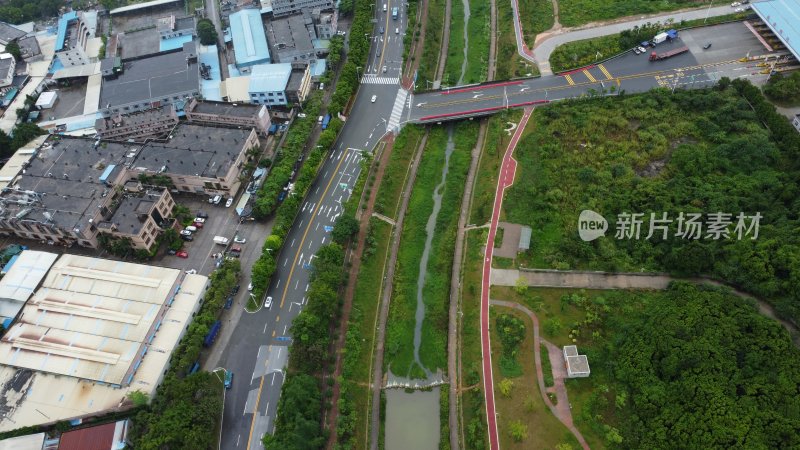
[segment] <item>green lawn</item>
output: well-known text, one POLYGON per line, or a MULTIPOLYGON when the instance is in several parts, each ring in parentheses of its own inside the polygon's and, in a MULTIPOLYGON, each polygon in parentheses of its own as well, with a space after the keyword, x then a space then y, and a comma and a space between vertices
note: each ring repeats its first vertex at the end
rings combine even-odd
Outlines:
MULTIPOLYGON (((710 3, 696 0, 565 0, 559 0, 559 20, 563 26, 568 27, 580 25, 594 21, 607 20, 632 15, 647 14, 688 8, 707 7, 710 3)), ((713 0, 714 7, 727 3, 723 0, 713 0)))
POLYGON ((464 58, 464 48, 465 44, 464 33, 464 8, 462 0, 451 0, 451 13, 449 42, 444 73, 442 75, 442 86, 454 86, 458 84, 464 58))
POLYGON ((464 39, 464 8, 462 0, 452 0, 452 9, 450 31, 450 40, 445 71, 442 81, 444 85, 456 85, 461 74, 462 63, 464 59, 463 47, 467 44, 467 59, 462 84, 468 84, 485 81, 487 76, 490 33, 490 12, 488 3, 481 0, 469 0, 470 14, 469 21, 467 25, 468 43, 464 39))
POLYGON ((417 89, 423 91, 429 89, 428 81, 433 83, 436 74, 438 57, 441 49, 441 44, 443 36, 445 4, 445 0, 429 0, 425 26, 425 38, 418 72, 417 89))
POLYGON ((554 23, 554 14, 552 0, 518 0, 522 25, 525 41, 529 48, 532 48, 537 34, 541 33, 550 29, 554 23))
MULTIPOLYGON (((526 336, 519 349, 518 362, 523 371, 521 376, 512 378, 513 386, 510 397, 505 397, 497 387, 504 379, 500 365, 502 349, 496 327, 491 327, 492 359, 495 387, 495 402, 498 415, 498 432, 502 449, 554 449, 558 443, 569 443, 574 450, 580 448, 577 441, 567 428, 556 418, 545 404, 539 390, 534 359, 532 325, 527 315, 509 308, 491 306, 491 316, 495 318, 498 313, 512 314, 525 322, 526 336), (509 424, 517 419, 527 426, 528 438, 518 442, 512 439, 509 430, 509 424)), ((495 319, 490 319, 493 325, 495 319)))
POLYGON ((513 21, 513 12, 511 8, 510 2, 502 1, 496 2, 497 14, 497 46, 496 75, 495 79, 502 80, 527 76, 530 74, 534 76, 539 74, 538 67, 530 63, 519 56, 517 52, 513 21))
POLYGON ((408 167, 419 142, 426 130, 422 127, 411 125, 406 125, 395 139, 392 152, 383 177, 375 202, 375 211, 396 220, 400 197, 408 171, 408 167))
MULTIPOLYGON (((421 368, 417 367, 413 357, 413 339, 417 298, 417 281, 420 261, 426 237, 424 230, 433 207, 432 193, 440 181, 445 158, 444 150, 447 143, 447 130, 443 126, 431 129, 412 192, 403 228, 386 337, 386 363, 393 373, 403 376, 424 376, 421 368)), ((420 360, 425 367, 434 372, 437 368, 446 369, 447 317, 451 269, 460 202, 469 164, 470 152, 475 143, 478 125, 466 122, 457 125, 454 131, 455 149, 450 158, 449 170, 443 192, 442 206, 437 218, 423 291, 425 306, 425 318, 422 325, 422 340, 420 350, 420 360)))

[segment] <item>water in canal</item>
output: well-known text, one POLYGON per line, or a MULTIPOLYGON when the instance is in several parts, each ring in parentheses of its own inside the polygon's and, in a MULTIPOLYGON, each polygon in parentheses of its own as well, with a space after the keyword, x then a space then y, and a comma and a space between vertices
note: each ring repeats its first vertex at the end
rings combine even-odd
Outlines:
MULTIPOLYGON (((386 423, 385 446, 387 450, 426 449, 438 450, 440 433, 439 401, 440 389, 435 387, 429 391, 407 391, 403 389, 386 389, 386 423)), ((433 193, 433 208, 426 224, 425 231, 426 235, 423 253, 421 257, 417 282, 417 306, 415 314, 414 351, 415 362, 426 374, 425 380, 411 380, 397 377, 389 372, 389 383, 396 383, 414 386, 426 386, 441 382, 441 371, 434 373, 422 364, 419 355, 419 350, 422 338, 422 325, 425 315, 425 306, 423 296, 423 290, 436 222, 440 211, 445 183, 449 169, 450 158, 454 150, 453 131, 452 125, 448 130, 448 140, 445 150, 445 162, 442 169, 440 181, 433 193)))

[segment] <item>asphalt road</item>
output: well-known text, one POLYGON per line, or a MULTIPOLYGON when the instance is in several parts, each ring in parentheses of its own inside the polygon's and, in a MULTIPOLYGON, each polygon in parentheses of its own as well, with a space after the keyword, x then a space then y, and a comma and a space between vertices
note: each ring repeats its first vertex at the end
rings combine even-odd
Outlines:
POLYGON ((648 60, 648 53, 639 55, 629 52, 599 65, 564 76, 549 76, 504 83, 430 92, 414 95, 410 102, 410 110, 404 112, 404 121, 433 123, 476 114, 489 114, 499 108, 523 106, 531 102, 559 100, 588 94, 593 91, 598 93, 605 89, 609 95, 612 85, 616 93, 622 90, 628 93, 643 92, 655 87, 678 88, 704 87, 716 83, 723 75, 731 78, 744 77, 759 82, 766 78, 754 61, 743 63, 738 59, 770 54, 749 32, 741 22, 681 32, 681 37, 673 42, 661 44, 653 50, 659 53, 684 45, 689 46, 689 52, 664 60, 652 62, 648 60), (713 39, 713 47, 705 51, 701 46, 713 39))
POLYGON ((360 172, 364 152, 369 152, 385 134, 398 98, 399 82, 390 80, 398 77, 401 69, 402 39, 405 28, 405 9, 401 6, 401 16, 396 20, 391 19, 391 9, 396 0, 386 0, 387 12, 382 12, 382 2, 376 8, 375 36, 367 63, 368 73, 371 67, 373 78, 360 86, 352 111, 310 190, 277 258, 278 265, 267 293, 273 300, 272 308, 262 308, 253 314, 243 313, 220 360, 220 366, 235 373, 233 387, 226 392, 221 441, 221 449, 261 449, 261 437, 272 432, 291 339, 290 332, 291 322, 306 304, 314 253, 322 246, 330 242, 330 229, 342 212, 342 204, 348 200, 360 172), (384 36, 378 33, 378 26, 384 26, 384 36), (381 70, 385 64, 387 72, 381 70))

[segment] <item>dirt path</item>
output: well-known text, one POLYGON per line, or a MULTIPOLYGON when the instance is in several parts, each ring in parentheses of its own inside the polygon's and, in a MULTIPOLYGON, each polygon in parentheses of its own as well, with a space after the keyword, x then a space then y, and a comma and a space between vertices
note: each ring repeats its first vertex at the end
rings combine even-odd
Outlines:
POLYGON ((418 168, 427 139, 427 132, 420 142, 411 164, 409 174, 401 196, 402 202, 397 217, 397 223, 393 230, 392 238, 384 283, 378 320, 377 335, 372 374, 372 387, 370 441, 370 450, 378 450, 379 446, 380 424, 380 396, 383 379, 383 361, 385 341, 385 333, 396 265, 405 214, 409 203, 411 191, 414 184, 418 168))
POLYGON ((491 300, 492 305, 516 309, 529 317, 533 325, 534 349, 534 355, 537 377, 537 383, 544 402, 555 416, 570 430, 584 449, 589 450, 589 447, 579 430, 574 426, 566 389, 564 382, 566 375, 560 355, 560 350, 555 345, 540 338, 538 318, 533 312, 518 303, 499 300, 491 300), (549 389, 545 388, 541 360, 541 346, 543 342, 548 349, 548 354, 553 372, 554 386, 551 390, 555 392, 558 402, 554 406, 547 395, 549 389))
MULTIPOLYGON (((349 256, 350 267, 347 286, 344 293, 342 313, 339 330, 339 336, 334 347, 334 353, 336 358, 334 372, 332 376, 334 381, 330 412, 327 416, 325 426, 329 433, 326 448, 332 450, 336 447, 337 436, 338 401, 340 397, 341 385, 340 380, 343 362, 343 352, 352 304, 357 281, 368 228, 378 189, 372 189, 369 196, 366 200, 366 209, 362 210, 360 206, 365 202, 363 194, 356 213, 360 223, 357 239, 351 249, 349 256)), ((384 141, 386 144, 380 154, 379 160, 371 169, 370 173, 366 177, 367 181, 374 173, 376 186, 380 184, 393 147, 394 134, 389 133, 384 141)))
POLYGON ((451 2, 453 0, 446 0, 444 23, 444 27, 442 35, 440 50, 437 61, 437 69, 433 79, 437 80, 441 80, 444 72, 447 58, 447 54, 449 46, 450 25, 451 11, 452 7, 451 2))
POLYGON ((800 345, 800 331, 796 325, 787 321, 778 318, 772 306, 766 302, 736 288, 710 278, 676 278, 664 273, 616 273, 593 271, 563 271, 544 269, 527 269, 523 270, 509 269, 492 269, 492 284, 503 286, 514 286, 518 278, 523 277, 527 282, 528 286, 541 287, 575 288, 590 289, 644 289, 663 290, 667 288, 672 281, 687 281, 697 283, 707 283, 729 288, 737 295, 754 300, 760 313, 780 323, 794 338, 795 344, 800 345))

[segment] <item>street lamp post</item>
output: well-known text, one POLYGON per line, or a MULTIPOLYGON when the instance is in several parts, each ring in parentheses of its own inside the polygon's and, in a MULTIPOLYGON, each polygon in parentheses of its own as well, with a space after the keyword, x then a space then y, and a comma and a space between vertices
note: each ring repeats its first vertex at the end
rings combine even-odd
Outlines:
POLYGON ((706 23, 708 19, 710 14, 710 10, 713 4, 713 0, 709 0, 709 7, 708 7, 706 16, 704 20, 704 24, 706 23))

